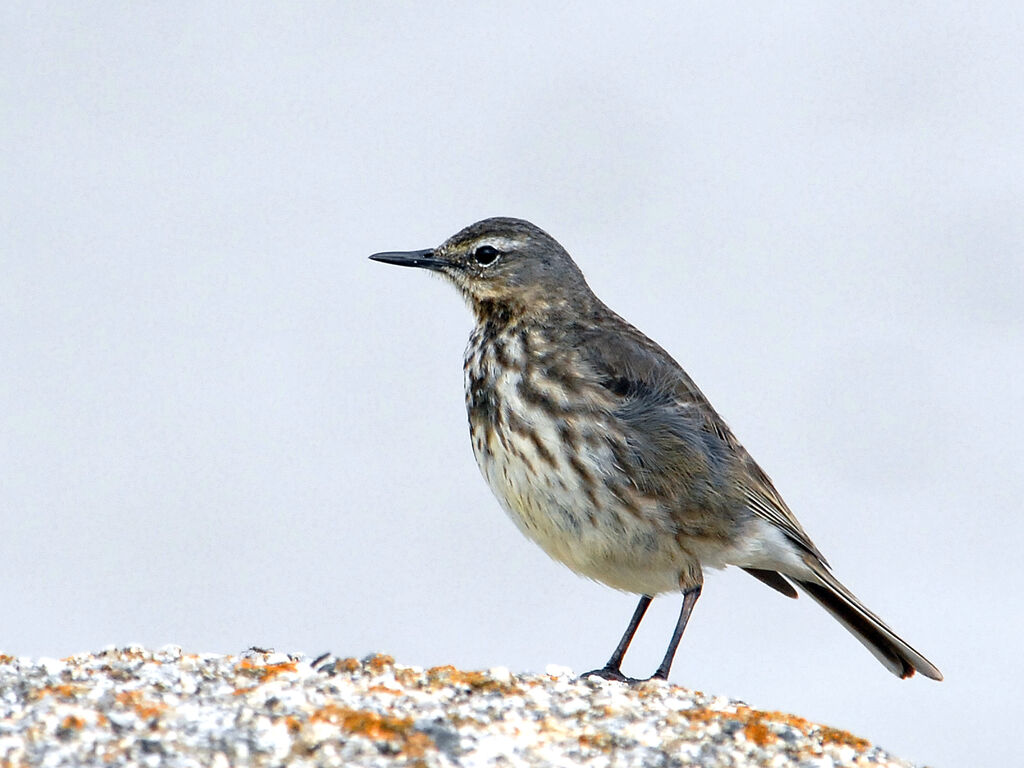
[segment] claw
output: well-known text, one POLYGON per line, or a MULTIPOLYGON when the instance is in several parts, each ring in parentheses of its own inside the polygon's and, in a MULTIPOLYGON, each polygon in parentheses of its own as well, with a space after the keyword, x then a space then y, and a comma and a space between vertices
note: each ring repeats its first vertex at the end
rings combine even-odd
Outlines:
POLYGON ((590 671, 581 675, 579 679, 583 680, 591 676, 595 676, 607 680, 627 683, 627 685, 644 681, 638 679, 625 676, 620 669, 609 667, 605 667, 600 669, 590 671))

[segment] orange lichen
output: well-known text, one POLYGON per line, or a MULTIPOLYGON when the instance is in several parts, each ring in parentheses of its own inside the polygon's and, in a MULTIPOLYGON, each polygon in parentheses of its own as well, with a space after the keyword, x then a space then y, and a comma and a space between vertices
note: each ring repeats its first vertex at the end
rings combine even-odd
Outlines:
POLYGON ((234 695, 242 695, 271 680, 282 674, 296 671, 297 662, 291 661, 265 665, 259 664, 251 659, 245 657, 236 667, 237 672, 256 679, 256 685, 238 688, 234 691, 234 695))
POLYGON ((355 672, 360 668, 360 664, 358 660, 352 657, 348 657, 337 661, 334 666, 337 669, 343 670, 347 672, 355 672))
POLYGON ((613 745, 613 738, 611 734, 605 732, 583 733, 578 738, 578 742, 581 748, 588 749, 595 749, 605 752, 610 750, 613 745))
POLYGON ((766 711, 756 710, 746 707, 738 707, 737 712, 742 714, 748 718, 756 718, 773 722, 779 723, 793 727, 806 733, 815 725, 803 718, 788 713, 777 711, 766 711))
POLYGON ((128 659, 136 660, 143 659, 150 662, 162 664, 162 662, 156 659, 150 658, 146 658, 149 654, 145 649, 136 647, 129 647, 114 650, 111 654, 128 659))
POLYGON ((710 723, 714 721, 728 720, 740 723, 745 738, 761 747, 775 742, 778 737, 770 727, 774 724, 785 725, 795 728, 807 736, 820 739, 823 744, 835 744, 846 745, 862 751, 871 745, 868 741, 841 730, 815 724, 803 718, 782 712, 757 710, 740 705, 735 712, 714 710, 703 708, 683 711, 679 714, 692 723, 710 723))
POLYGON ((423 732, 415 731, 406 736, 403 750, 408 757, 415 758, 419 758, 423 757, 427 750, 435 748, 435 745, 430 736, 423 732))
POLYGON ((29 691, 26 695, 29 701, 35 701, 51 695, 61 700, 67 701, 76 699, 79 695, 85 692, 86 687, 80 684, 63 683, 51 686, 43 686, 37 689, 29 691))
POLYGON ((507 695, 522 694, 522 689, 511 683, 498 680, 483 672, 477 671, 461 671, 450 665, 429 668, 426 672, 428 686, 433 687, 440 685, 465 685, 474 691, 499 692, 507 695))
POLYGON ((376 674, 382 673, 386 668, 394 666, 395 661, 392 656, 384 654, 374 654, 365 661, 365 665, 376 674))
POLYGON ((402 695, 402 691, 381 685, 373 685, 366 690, 369 692, 373 692, 384 693, 394 695, 402 695))
POLYGON ((61 723, 60 728, 64 730, 81 730, 85 725, 85 721, 80 717, 73 715, 67 715, 61 723))
POLYGON ((16 661, 16 657, 6 654, 0 654, 0 664, 8 664, 12 663, 16 661))
POLYGON ((161 714, 167 710, 167 706, 163 704, 145 699, 141 691, 135 690, 133 691, 124 691, 120 692, 115 695, 115 700, 124 707, 133 709, 136 714, 142 719, 147 720, 158 718, 161 714))
POLYGON ((824 743, 834 743, 851 747, 858 751, 862 751, 870 747, 870 742, 865 739, 854 735, 846 731, 826 726, 819 726, 819 735, 824 743))
POLYGON ((406 687, 411 687, 416 686, 419 681, 419 675, 415 670, 406 668, 407 669, 398 669, 394 670, 394 676, 397 682, 406 687))
POLYGON ((777 740, 777 736, 769 729, 766 723, 762 722, 747 722, 743 728, 743 733, 746 739, 758 745, 763 747, 773 743, 777 740))
POLYGON ((413 718, 384 715, 368 710, 358 710, 330 704, 312 713, 310 722, 328 722, 352 734, 361 736, 377 741, 386 741, 411 758, 422 757, 426 749, 434 747, 434 742, 427 734, 413 730, 413 718))
POLYGON ((384 715, 368 710, 357 710, 333 704, 329 704, 311 713, 310 722, 325 722, 337 725, 347 731, 378 740, 391 740, 400 739, 411 730, 413 723, 412 718, 403 718, 384 715))
POLYGON ((289 672, 296 672, 296 662, 292 661, 276 663, 267 665, 259 664, 249 658, 245 658, 236 666, 236 670, 240 672, 257 678, 262 682, 268 681, 276 677, 281 674, 289 672))

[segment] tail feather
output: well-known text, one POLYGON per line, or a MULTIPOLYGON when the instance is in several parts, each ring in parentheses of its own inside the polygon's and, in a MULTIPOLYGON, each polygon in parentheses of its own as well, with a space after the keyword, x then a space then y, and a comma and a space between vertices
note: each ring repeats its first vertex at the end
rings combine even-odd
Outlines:
POLYGON ((771 570, 743 567, 742 569, 762 582, 786 596, 795 599, 799 595, 789 582, 778 572, 771 570))
POLYGON ((823 566, 809 562, 816 580, 790 578, 811 597, 823 607, 849 631, 888 669, 901 678, 908 678, 918 671, 923 675, 935 680, 943 680, 941 672, 921 654, 902 639, 877 616, 868 609, 823 566))

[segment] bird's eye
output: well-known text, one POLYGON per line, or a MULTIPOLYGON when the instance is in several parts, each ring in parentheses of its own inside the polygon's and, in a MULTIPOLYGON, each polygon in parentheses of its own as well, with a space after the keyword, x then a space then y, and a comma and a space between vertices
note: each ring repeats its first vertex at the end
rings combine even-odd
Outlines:
POLYGON ((473 256, 474 260, 481 266, 487 266, 495 262, 500 254, 498 250, 492 246, 488 245, 482 245, 475 250, 473 256))

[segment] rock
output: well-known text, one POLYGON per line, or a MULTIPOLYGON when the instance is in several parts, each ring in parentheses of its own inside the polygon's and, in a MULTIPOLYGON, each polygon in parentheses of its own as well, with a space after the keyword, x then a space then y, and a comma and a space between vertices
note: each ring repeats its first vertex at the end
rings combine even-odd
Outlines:
POLYGON ((591 678, 579 681, 565 668, 550 667, 547 675, 517 675, 502 667, 484 673, 447 666, 424 669, 399 665, 386 655, 353 658, 292 656, 256 648, 237 656, 183 654, 176 645, 153 651, 136 646, 55 660, 0 657, 0 764, 141 766, 514 766, 555 765, 632 766, 757 766, 813 768, 840 766, 911 766, 861 738, 784 713, 757 711, 740 702, 656 681, 630 685, 591 678))

